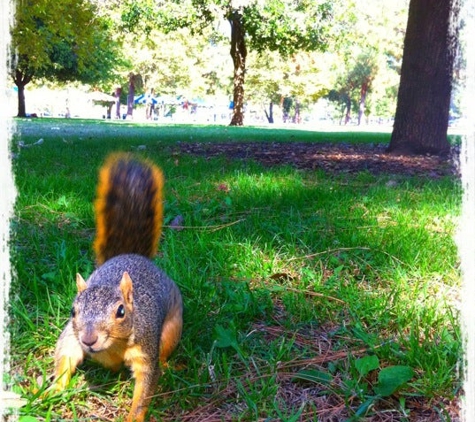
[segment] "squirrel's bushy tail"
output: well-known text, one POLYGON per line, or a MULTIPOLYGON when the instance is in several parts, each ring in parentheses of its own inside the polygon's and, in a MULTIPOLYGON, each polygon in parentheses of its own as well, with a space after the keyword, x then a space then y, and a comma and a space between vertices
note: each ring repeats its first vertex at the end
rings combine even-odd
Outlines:
POLYGON ((95 204, 96 228, 96 238, 93 245, 96 256, 97 265, 100 265, 112 257, 122 254, 138 254, 151 258, 156 254, 158 242, 162 230, 163 212, 163 175, 160 169, 151 162, 137 158, 130 154, 124 153, 116 153, 109 156, 100 171, 95 204))

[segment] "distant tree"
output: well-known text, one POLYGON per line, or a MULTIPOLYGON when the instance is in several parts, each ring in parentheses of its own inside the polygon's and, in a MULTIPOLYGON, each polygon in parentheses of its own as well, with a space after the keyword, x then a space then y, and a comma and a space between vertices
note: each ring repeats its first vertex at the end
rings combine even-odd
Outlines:
POLYGON ((344 88, 340 88, 339 90, 330 90, 326 96, 327 99, 335 103, 340 107, 341 113, 340 120, 340 124, 346 124, 350 121, 351 117, 351 112, 352 102, 350 96, 344 88))
POLYGON ((316 52, 297 52, 285 58, 274 52, 266 51, 261 53, 251 52, 249 56, 248 70, 246 74, 246 88, 247 96, 254 105, 258 105, 262 108, 269 123, 274 123, 274 105, 279 105, 283 113, 282 120, 298 122, 300 118, 299 113, 327 93, 325 87, 332 76, 328 71, 327 61, 331 60, 326 53, 316 52))
POLYGON ((360 89, 358 105, 358 125, 361 124, 366 107, 367 96, 372 87, 372 83, 378 70, 376 58, 373 52, 367 52, 362 56, 360 56, 358 62, 353 71, 354 76, 360 89))
POLYGON ((38 0, 34 1, 18 0, 16 4, 15 24, 11 31, 13 57, 12 61, 11 76, 18 89, 18 117, 26 117, 25 86, 34 79, 44 79, 49 81, 62 82, 78 81, 92 84, 104 81, 111 77, 114 67, 120 63, 117 44, 113 39, 109 22, 95 13, 96 7, 87 0, 38 0))
POLYGON ((459 0, 411 0, 404 44, 404 49, 395 121, 389 148, 389 152, 408 154, 433 154, 444 155, 449 152, 450 147, 447 137, 448 122, 454 61, 457 43, 457 22, 460 5, 459 0))
POLYGON ((361 125, 364 115, 369 114, 367 103, 372 103, 372 108, 380 113, 393 116, 396 100, 395 90, 399 81, 399 66, 401 61, 405 27, 407 20, 407 0, 400 0, 396 2, 383 2, 379 0, 368 0, 364 2, 348 3, 347 13, 342 18, 340 24, 344 26, 346 35, 335 52, 338 59, 333 65, 334 72, 337 76, 334 85, 328 87, 331 94, 328 99, 344 107, 344 115, 340 122, 347 123, 351 120, 351 114, 354 110, 357 115, 357 123, 361 125))
POLYGON ((230 52, 233 62, 234 71, 233 76, 233 114, 230 125, 243 125, 244 87, 248 49, 262 52, 266 50, 288 55, 300 50, 324 50, 327 46, 333 30, 331 26, 333 2, 322 0, 307 0, 296 2, 289 0, 271 0, 263 2, 256 0, 246 0, 238 2, 230 0, 225 1, 217 0, 162 1, 157 9, 153 11, 156 6, 149 0, 133 1, 129 0, 123 14, 123 19, 132 27, 140 26, 146 33, 153 25, 165 31, 172 31, 180 27, 188 27, 195 33, 202 33, 203 28, 214 25, 224 19, 230 23, 230 52), (144 22, 148 17, 153 17, 152 21, 144 22))
POLYGON ((127 118, 130 119, 133 117, 133 113, 135 96, 136 89, 141 89, 143 86, 143 81, 141 75, 130 72, 128 76, 128 83, 127 106, 127 118))
POLYGON ((279 55, 268 52, 261 54, 251 52, 249 59, 248 71, 246 75, 246 89, 248 97, 252 99, 253 103, 259 107, 263 111, 268 123, 274 123, 274 106, 280 102, 282 97, 281 86, 284 76, 284 64, 279 55))
POLYGON ((116 87, 114 92, 115 102, 115 116, 113 116, 117 119, 121 119, 121 112, 120 114, 121 103, 122 87, 116 87))

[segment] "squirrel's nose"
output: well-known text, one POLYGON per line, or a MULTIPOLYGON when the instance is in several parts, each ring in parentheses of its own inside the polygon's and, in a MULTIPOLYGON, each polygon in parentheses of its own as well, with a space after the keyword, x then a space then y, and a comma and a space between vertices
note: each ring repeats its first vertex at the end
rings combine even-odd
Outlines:
POLYGON ((86 333, 81 336, 81 341, 84 345, 88 347, 92 347, 97 341, 98 339, 98 335, 95 333, 86 333))

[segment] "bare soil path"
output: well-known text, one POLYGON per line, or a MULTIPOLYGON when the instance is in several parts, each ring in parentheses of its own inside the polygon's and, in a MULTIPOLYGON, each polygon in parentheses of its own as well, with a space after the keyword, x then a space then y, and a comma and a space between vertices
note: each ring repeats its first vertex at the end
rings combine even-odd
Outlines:
POLYGON ((386 145, 362 144, 322 143, 255 143, 251 142, 227 143, 187 143, 179 143, 179 152, 200 156, 209 157, 223 156, 230 159, 247 160, 251 159, 268 166, 279 165, 290 165, 300 169, 313 170, 320 169, 330 173, 352 173, 364 171, 374 174, 397 174, 411 176, 425 176, 434 178, 452 175, 459 176, 458 162, 459 148, 453 147, 452 158, 446 159, 441 157, 428 155, 424 156, 393 155, 386 152, 386 145))

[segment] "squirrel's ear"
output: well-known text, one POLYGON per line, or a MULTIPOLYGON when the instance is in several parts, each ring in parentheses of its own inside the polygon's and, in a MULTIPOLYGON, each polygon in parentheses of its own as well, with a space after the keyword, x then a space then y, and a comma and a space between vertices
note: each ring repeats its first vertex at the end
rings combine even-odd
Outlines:
POLYGON ((76 283, 78 291, 79 294, 87 288, 87 285, 85 281, 82 276, 78 273, 76 275, 76 283))
POLYGON ((132 281, 128 273, 129 272, 124 272, 120 283, 120 288, 125 301, 127 305, 132 305, 133 301, 133 286, 132 281))

